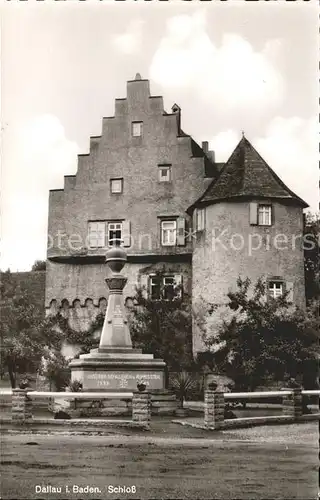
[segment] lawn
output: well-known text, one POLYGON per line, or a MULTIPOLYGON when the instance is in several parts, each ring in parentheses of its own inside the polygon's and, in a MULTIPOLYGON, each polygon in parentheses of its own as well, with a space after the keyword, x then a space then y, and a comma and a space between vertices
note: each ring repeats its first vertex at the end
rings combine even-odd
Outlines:
POLYGON ((211 433, 168 424, 168 433, 158 423, 150 433, 128 431, 119 435, 114 431, 107 436, 62 435, 6 434, 2 436, 2 468, 1 499, 7 499, 113 499, 117 498, 158 499, 267 499, 312 499, 317 497, 318 486, 317 475, 318 460, 317 435, 317 423, 312 423, 276 427, 272 426, 211 433), (73 484, 79 487, 90 486, 99 489, 94 493, 66 493, 66 486, 72 491, 73 484), (136 493, 109 493, 108 486, 136 487, 136 493), (60 493, 35 493, 38 484, 62 489, 60 493))

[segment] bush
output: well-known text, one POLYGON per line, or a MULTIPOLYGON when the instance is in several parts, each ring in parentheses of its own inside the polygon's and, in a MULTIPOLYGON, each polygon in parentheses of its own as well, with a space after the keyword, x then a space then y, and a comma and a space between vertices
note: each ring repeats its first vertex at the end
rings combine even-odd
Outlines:
POLYGON ((80 381, 76 380, 73 381, 68 384, 68 389, 72 392, 81 392, 83 387, 83 385, 80 381))
POLYGON ((183 372, 173 374, 171 378, 171 385, 178 398, 180 403, 180 407, 183 408, 183 403, 187 395, 190 391, 194 390, 197 384, 197 381, 194 374, 183 371, 183 372))
POLYGON ((68 362, 60 352, 54 352, 56 353, 51 353, 49 358, 46 362, 45 370, 44 368, 43 372, 45 376, 46 376, 50 383, 53 383, 56 391, 63 391, 70 384, 71 374, 68 362))

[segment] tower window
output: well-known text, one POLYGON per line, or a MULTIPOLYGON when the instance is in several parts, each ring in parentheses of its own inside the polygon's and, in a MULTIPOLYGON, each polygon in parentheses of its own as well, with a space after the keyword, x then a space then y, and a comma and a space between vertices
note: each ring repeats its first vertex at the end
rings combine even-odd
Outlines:
POLYGON ((284 293, 284 283, 280 281, 270 281, 268 284, 268 293, 269 297, 275 299, 281 297, 284 293))
POLYGON ((270 226, 271 224, 271 205, 265 205, 259 204, 258 207, 258 225, 266 226, 270 226))
POLYGON ((143 122, 132 122, 132 136, 135 137, 140 137, 142 136, 143 126, 143 122))
POLYGON ((171 178, 171 166, 169 165, 159 165, 158 174, 159 182, 170 182, 171 178))
POLYGON ((249 206, 250 210, 250 224, 252 225, 267 226, 271 226, 272 224, 272 206, 273 205, 264 203, 265 204, 259 204, 255 202, 251 202, 249 206))

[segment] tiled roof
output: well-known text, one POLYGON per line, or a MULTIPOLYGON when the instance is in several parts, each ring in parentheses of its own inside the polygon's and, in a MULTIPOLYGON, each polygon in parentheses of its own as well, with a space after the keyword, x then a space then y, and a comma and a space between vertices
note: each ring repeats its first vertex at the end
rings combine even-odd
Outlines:
POLYGON ((199 204, 205 204, 214 203, 221 200, 243 197, 272 198, 277 198, 285 200, 290 200, 305 208, 309 205, 305 202, 288 188, 268 165, 259 154, 247 139, 243 137, 224 166, 221 170, 218 178, 213 180, 204 193, 188 210, 190 210, 199 204))

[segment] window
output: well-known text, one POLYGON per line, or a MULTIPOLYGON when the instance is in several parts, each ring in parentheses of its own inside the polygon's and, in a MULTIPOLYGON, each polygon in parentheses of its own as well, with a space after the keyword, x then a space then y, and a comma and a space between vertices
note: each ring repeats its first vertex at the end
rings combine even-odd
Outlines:
POLYGON ((181 280, 181 275, 168 276, 160 277, 155 275, 150 277, 149 286, 150 284, 150 298, 153 300, 160 300, 161 298, 165 300, 171 300, 182 297, 181 280))
POLYGON ((270 226, 271 224, 271 205, 258 205, 258 225, 266 226, 270 226))
POLYGON ((259 204, 255 202, 251 202, 250 205, 250 224, 253 225, 267 226, 271 226, 272 222, 272 208, 271 204, 259 204))
POLYGON ((123 179, 121 178, 117 178, 119 179, 111 179, 111 193, 116 194, 122 193, 123 189, 123 179))
POLYGON ((161 296, 161 289, 160 278, 159 278, 155 276, 151 276, 150 279, 150 298, 153 300, 159 300, 161 296))
POLYGON ((132 136, 135 137, 141 137, 142 135, 143 126, 143 122, 132 122, 132 136))
POLYGON ((105 247, 105 222, 89 222, 88 229, 88 233, 89 247, 92 248, 98 248, 105 247))
POLYGON ((197 209, 196 214, 196 227, 197 231, 200 231, 205 229, 205 209, 197 209))
POLYGON ((175 297, 175 282, 174 277, 164 277, 163 280, 163 298, 166 300, 173 300, 175 297))
POLYGON ((176 220, 170 220, 172 221, 167 220, 169 221, 162 221, 161 224, 161 244, 164 246, 175 246, 176 244, 177 230, 177 225, 176 220))
POLYGON ((119 246, 122 242, 122 223, 120 222, 109 222, 108 225, 108 245, 111 246, 119 246))
POLYGON ((270 298, 274 298, 275 299, 282 296, 284 292, 284 283, 280 281, 270 281, 268 284, 268 294, 270 298))
POLYGON ((158 174, 159 182, 170 182, 171 178, 171 166, 169 165, 159 165, 159 169, 158 174))

